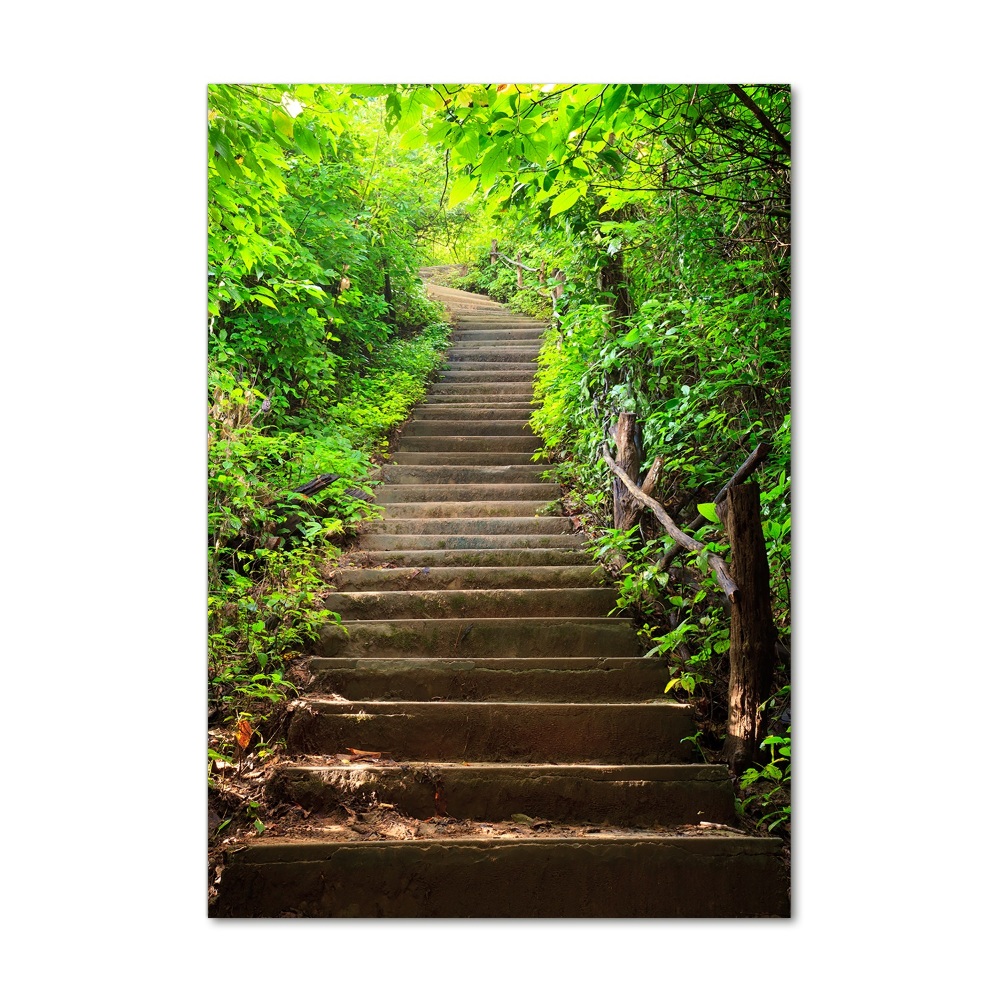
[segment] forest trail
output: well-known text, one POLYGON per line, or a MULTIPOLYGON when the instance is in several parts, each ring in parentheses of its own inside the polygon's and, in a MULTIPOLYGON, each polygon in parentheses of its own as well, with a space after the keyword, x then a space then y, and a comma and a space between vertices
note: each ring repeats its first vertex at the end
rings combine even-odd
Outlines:
POLYGON ((412 415, 377 496, 385 518, 369 525, 326 606, 340 614, 348 631, 326 627, 314 651, 312 684, 292 714, 287 736, 289 759, 267 790, 299 816, 272 835, 228 850, 213 916, 784 916, 790 912, 780 839, 744 836, 734 829, 733 794, 727 767, 696 763, 683 737, 695 733, 692 709, 663 698, 667 669, 642 655, 631 619, 610 616, 616 596, 585 552, 571 518, 551 513, 561 494, 531 457, 541 442, 526 428, 543 325, 481 296, 430 284, 429 292, 450 309, 454 331, 447 369, 412 415))

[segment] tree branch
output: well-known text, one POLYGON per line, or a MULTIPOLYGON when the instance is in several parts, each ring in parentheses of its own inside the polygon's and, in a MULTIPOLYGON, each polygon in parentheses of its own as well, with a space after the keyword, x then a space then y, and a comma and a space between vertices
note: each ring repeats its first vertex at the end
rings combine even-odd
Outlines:
MULTIPOLYGON (((659 503, 640 489, 614 460, 606 443, 603 447, 603 457, 611 469, 622 482, 626 489, 642 504, 651 510, 656 518, 666 530, 667 534, 688 551, 697 552, 705 549, 705 544, 692 538, 676 525, 659 503)), ((717 581, 732 603, 737 603, 739 596, 739 588, 730 574, 729 568, 723 559, 716 553, 708 553, 708 563, 715 572, 717 581)))
POLYGON ((733 84, 728 84, 729 88, 735 95, 754 115, 766 131, 787 154, 791 155, 791 146, 789 141, 781 134, 773 123, 760 108, 740 86, 733 84))

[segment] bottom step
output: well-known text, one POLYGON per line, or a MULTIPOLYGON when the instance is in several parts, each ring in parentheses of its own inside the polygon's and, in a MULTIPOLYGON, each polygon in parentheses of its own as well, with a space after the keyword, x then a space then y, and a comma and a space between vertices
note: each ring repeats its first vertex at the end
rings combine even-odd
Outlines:
POLYGON ((790 915, 787 885, 780 840, 717 836, 670 837, 605 835, 591 838, 498 840, 489 838, 338 843, 272 840, 229 851, 211 917, 742 917, 790 915))

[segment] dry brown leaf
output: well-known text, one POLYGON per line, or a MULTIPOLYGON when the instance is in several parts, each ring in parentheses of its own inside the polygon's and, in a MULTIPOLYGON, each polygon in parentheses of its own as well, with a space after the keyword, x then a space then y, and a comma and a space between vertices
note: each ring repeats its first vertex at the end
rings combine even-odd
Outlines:
POLYGON ((247 749, 254 731, 250 722, 245 719, 241 719, 237 725, 236 734, 236 738, 237 742, 242 749, 247 749))
POLYGON ((382 756, 382 752, 369 751, 351 748, 347 748, 349 753, 355 756, 362 756, 378 758, 382 756))

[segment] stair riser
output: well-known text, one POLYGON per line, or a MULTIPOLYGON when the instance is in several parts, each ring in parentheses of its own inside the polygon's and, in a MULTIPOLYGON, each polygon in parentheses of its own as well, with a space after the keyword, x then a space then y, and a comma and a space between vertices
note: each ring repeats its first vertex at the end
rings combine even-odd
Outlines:
POLYGON ((445 421, 468 420, 486 422, 493 418, 504 421, 516 421, 523 425, 528 423, 532 410, 529 404, 515 403, 493 404, 485 408, 480 401, 473 403, 452 403, 422 404, 413 409, 412 416, 413 421, 445 421))
POLYGON ((499 381, 482 380, 478 383, 445 379, 434 384, 429 388, 427 399, 437 396, 445 397, 458 396, 471 396, 473 401, 484 403, 492 397, 502 401, 508 398, 512 400, 516 397, 532 399, 533 387, 531 380, 521 378, 499 381))
POLYGON ((499 417, 494 421, 471 419, 414 419, 406 426, 405 433, 407 439, 411 440, 415 437, 445 437, 462 435, 480 437, 485 436, 522 437, 529 433, 526 420, 509 420, 499 417))
MULTIPOLYGON (((359 537, 359 549, 373 553, 416 550, 515 549, 583 549, 583 536, 570 534, 540 535, 507 534, 495 535, 464 535, 442 534, 438 535, 418 534, 400 535, 371 533, 359 537)), ((385 561, 391 560, 393 556, 387 556, 385 561)))
POLYGON ((534 451, 542 445, 541 440, 533 435, 483 435, 475 436, 470 434, 465 436, 431 435, 419 435, 407 436, 402 439, 397 454, 459 452, 463 453, 478 452, 509 452, 534 451))
POLYGON ((383 466, 378 474, 384 483, 392 485, 409 485, 540 484, 544 473, 551 470, 551 466, 535 463, 529 464, 520 462, 512 466, 508 463, 499 464, 488 462, 472 466, 468 464, 445 463, 430 465, 413 462, 403 465, 383 466))
POLYGON ((541 506, 562 496, 559 487, 554 484, 473 484, 450 484, 398 486, 382 486, 378 488, 378 502, 385 506, 398 503, 460 503, 504 501, 533 502, 541 506))
POLYGON ((313 650, 314 655, 330 657, 606 657, 633 657, 641 654, 633 622, 619 619, 595 619, 481 618, 470 621, 459 619, 344 622, 347 635, 337 626, 323 627, 313 650))
POLYGON ((212 915, 236 917, 277 917, 287 912, 306 917, 625 917, 714 917, 789 916, 789 901, 779 841, 692 837, 625 841, 584 840, 499 842, 492 840, 429 844, 425 841, 302 845, 285 851, 262 843, 230 856, 212 915))
POLYGON ((339 592, 362 591, 486 590, 502 588, 530 589, 585 588, 600 586, 605 576, 598 567, 578 566, 539 566, 535 567, 469 567, 465 568, 427 567, 391 569, 361 569, 336 571, 333 575, 333 582, 339 592))
POLYGON ((691 746, 680 739, 693 734, 693 713, 690 707, 670 704, 581 704, 405 702, 311 702, 314 711, 295 711, 289 724, 287 742, 290 753, 317 754, 345 753, 350 746, 376 751, 398 762, 426 760, 468 762, 647 764, 689 763, 691 746))
POLYGON ((500 500, 474 500, 458 502, 431 502, 391 503, 383 502, 380 491, 379 498, 385 519, 398 518, 453 518, 484 517, 533 517, 548 505, 537 501, 500 500))
POLYGON ((467 567, 594 566, 591 558, 583 549, 537 548, 524 549, 518 548, 445 549, 429 550, 424 549, 381 551, 354 550, 351 554, 356 564, 374 567, 389 564, 396 567, 425 568, 430 567, 467 567))
POLYGON ((332 814, 344 804, 354 809, 392 804, 397 814, 424 819, 436 815, 487 822, 508 822, 515 813, 559 823, 647 826, 709 822, 730 823, 735 819, 732 788, 727 769, 684 764, 667 767, 572 768, 561 767, 436 767, 432 765, 404 771, 393 767, 288 768, 268 783, 269 800, 296 804, 311 812, 332 814))
POLYGON ((615 609, 615 594, 609 587, 582 589, 477 590, 463 591, 453 590, 405 592, 396 591, 359 593, 355 592, 337 593, 329 596, 324 603, 326 608, 336 612, 346 619, 362 620, 470 618, 547 617, 596 617, 609 614, 615 609))
MULTIPOLYGON (((396 453, 395 458, 398 465, 431 466, 458 466, 475 467, 509 465, 517 465, 534 466, 533 451, 514 452, 504 451, 493 451, 484 449, 470 452, 451 451, 445 452, 401 451, 396 453)), ((433 480, 423 480, 429 482, 433 480)))
POLYGON ((449 370, 444 372, 441 378, 433 387, 440 389, 445 386, 466 386, 473 385, 491 388, 504 388, 519 386, 523 391, 532 387, 532 377, 537 367, 525 370, 511 370, 506 367, 502 370, 489 370, 481 369, 469 371, 461 370, 449 370))
POLYGON ((309 690, 315 694, 336 694, 353 701, 368 700, 425 701, 436 699, 459 701, 550 701, 605 702, 659 699, 669 679, 669 669, 661 660, 621 658, 476 658, 398 659, 314 657, 308 666, 314 678, 309 690))
POLYGON ((395 534, 410 535, 442 535, 447 534, 462 535, 541 535, 568 534, 574 530, 571 518, 560 517, 536 516, 532 517, 428 518, 393 518, 372 523, 363 536, 366 540, 375 535, 395 534))

